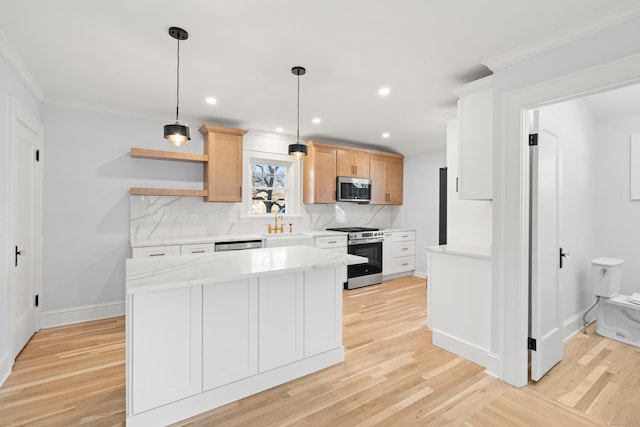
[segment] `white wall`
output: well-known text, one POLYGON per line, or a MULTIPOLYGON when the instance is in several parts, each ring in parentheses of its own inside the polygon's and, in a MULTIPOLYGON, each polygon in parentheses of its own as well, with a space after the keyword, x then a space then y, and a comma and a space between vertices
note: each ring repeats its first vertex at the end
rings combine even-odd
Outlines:
POLYGON ((567 338, 582 327, 582 314, 595 302, 591 289, 590 273, 591 261, 596 255, 595 243, 596 239, 596 209, 598 204, 596 197, 596 122, 584 100, 575 100, 542 108, 540 114, 540 124, 559 137, 560 171, 559 216, 559 244, 565 252, 570 252, 570 258, 565 259, 563 268, 559 272, 561 317, 565 325, 564 338, 567 338))
POLYGON ((426 248, 438 244, 439 216, 439 169, 446 166, 446 150, 416 155, 405 158, 404 167, 404 190, 402 212, 402 227, 416 229, 416 274, 426 275, 427 269, 427 259, 426 248))
POLYGON ((629 179, 630 138, 632 134, 640 133, 640 115, 633 115, 599 122, 597 129, 598 146, 597 151, 597 177, 596 190, 598 201, 596 208, 598 222, 596 243, 597 247, 597 255, 624 259, 622 274, 621 294, 640 292, 640 252, 637 247, 640 240, 640 200, 630 200, 629 179))
POLYGON ((10 181, 12 169, 10 150, 11 113, 10 108, 11 96, 39 120, 40 110, 39 103, 35 96, 25 87, 5 61, 0 56, 0 122, 4 123, 0 127, 0 261, 0 312, 0 385, 4 381, 9 372, 10 367, 13 361, 9 361, 10 350, 9 333, 9 294, 8 296, 11 264, 10 249, 13 243, 9 241, 10 235, 10 181))

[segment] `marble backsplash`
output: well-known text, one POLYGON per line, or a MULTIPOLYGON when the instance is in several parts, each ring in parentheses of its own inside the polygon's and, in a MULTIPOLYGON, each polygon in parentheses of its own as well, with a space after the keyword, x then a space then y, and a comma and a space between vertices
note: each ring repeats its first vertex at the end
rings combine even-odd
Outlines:
MULTIPOLYGON (((241 215, 242 203, 225 203, 205 202, 199 197, 149 196, 130 196, 130 238, 132 246, 149 242, 163 241, 169 239, 195 238, 220 235, 266 233, 268 224, 273 224, 273 217, 269 217, 259 220, 241 215)), ((383 229, 400 227, 400 206, 373 205, 352 203, 338 203, 334 204, 314 204, 302 205, 300 216, 284 218, 285 229, 292 223, 294 232, 322 231, 328 227, 365 226, 383 229)))

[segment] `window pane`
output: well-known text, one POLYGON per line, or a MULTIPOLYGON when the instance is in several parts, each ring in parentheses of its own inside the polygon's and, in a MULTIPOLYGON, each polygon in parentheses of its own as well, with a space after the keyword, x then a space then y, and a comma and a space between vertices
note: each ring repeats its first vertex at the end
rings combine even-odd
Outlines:
POLYGON ((286 207, 286 200, 287 194, 286 186, 287 182, 286 177, 288 170, 288 166, 282 165, 274 165, 266 163, 251 163, 252 183, 252 195, 251 214, 285 213, 286 207))

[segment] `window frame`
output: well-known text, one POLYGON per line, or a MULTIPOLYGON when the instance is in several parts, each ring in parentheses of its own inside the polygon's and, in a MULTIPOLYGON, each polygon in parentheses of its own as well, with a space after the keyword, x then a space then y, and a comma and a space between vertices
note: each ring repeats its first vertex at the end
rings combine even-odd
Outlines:
POLYGON ((301 207, 300 203, 301 199, 301 182, 300 177, 301 161, 298 161, 287 155, 249 150, 245 150, 244 155, 243 195, 242 211, 239 218, 246 219, 253 219, 262 221, 265 219, 270 219, 274 217, 274 213, 256 214, 252 213, 252 191, 253 187, 252 176, 252 164, 269 164, 287 166, 286 185, 287 192, 286 201, 286 212, 277 214, 285 218, 297 218, 301 217, 301 207))

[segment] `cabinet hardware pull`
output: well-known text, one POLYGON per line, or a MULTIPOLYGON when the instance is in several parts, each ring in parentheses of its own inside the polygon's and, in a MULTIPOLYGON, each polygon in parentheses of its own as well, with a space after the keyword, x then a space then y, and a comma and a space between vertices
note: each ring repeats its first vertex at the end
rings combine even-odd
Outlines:
POLYGON ((402 248, 403 251, 405 251, 409 249, 410 248, 404 247, 406 248, 402 248))
POLYGON ((151 253, 153 254, 149 254, 150 257, 157 256, 163 256, 167 254, 163 253, 151 253))
POLYGON ((357 175, 358 171, 357 170, 357 166, 358 165, 354 166, 355 170, 355 174, 357 175))
POLYGON ((237 195, 242 196, 242 186, 239 186, 239 194, 237 195))
POLYGON ((191 252, 192 254, 205 253, 205 250, 195 250, 191 252))
POLYGON ((330 241, 326 243, 330 244, 334 244, 338 242, 336 241, 330 241))
POLYGON ((410 264, 406 263, 403 263, 402 266, 407 266, 410 264))

